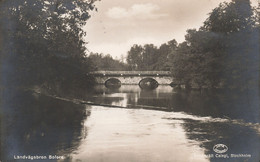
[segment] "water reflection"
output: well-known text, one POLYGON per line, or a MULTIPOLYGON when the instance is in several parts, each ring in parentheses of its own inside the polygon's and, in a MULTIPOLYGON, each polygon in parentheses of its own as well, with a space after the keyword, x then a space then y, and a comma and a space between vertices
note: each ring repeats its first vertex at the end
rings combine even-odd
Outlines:
POLYGON ((148 110, 122 109, 112 109, 96 106, 92 107, 92 108, 91 116, 85 124, 89 129, 90 131, 86 140, 83 140, 79 149, 74 155, 72 159, 75 161, 101 161, 112 162, 119 161, 130 162, 147 161, 151 162, 166 161, 189 162, 187 161, 200 162, 208 161, 207 157, 204 154, 204 149, 198 146, 197 141, 191 141, 185 137, 185 131, 180 124, 182 121, 176 121, 178 122, 165 119, 174 115, 166 112, 148 110))
POLYGON ((83 105, 76 105, 70 102, 58 100, 29 92, 24 92, 16 91, 14 92, 5 92, 4 101, 1 108, 3 113, 1 135, 2 142, 1 151, 3 161, 14 161, 14 156, 33 155, 43 156, 54 155, 68 155, 79 146, 82 139, 87 136, 87 130, 84 126, 84 122, 90 114, 90 112, 83 105))
POLYGON ((139 107, 140 108, 152 108, 165 110, 169 111, 180 112, 184 112, 188 114, 203 116, 210 116, 215 118, 220 117, 220 118, 241 119, 245 120, 246 122, 250 122, 259 123, 260 120, 259 115, 260 112, 259 107, 259 101, 260 99, 257 91, 249 93, 243 93, 226 91, 212 92, 190 91, 190 92, 175 90, 169 86, 160 86, 154 90, 141 90, 138 86, 132 85, 125 85, 120 88, 115 90, 105 88, 104 86, 96 86, 96 95, 88 99, 96 103, 111 104, 133 108, 139 107))
MULTIPOLYGON (((203 149, 203 153, 198 153, 192 154, 193 158, 197 157, 201 160, 207 159, 211 161, 231 161, 240 160, 257 161, 260 157, 259 149, 260 147, 259 102, 259 97, 256 92, 244 93, 240 93, 224 91, 214 92, 206 92, 194 91, 188 92, 175 90, 168 86, 160 86, 155 90, 150 91, 142 90, 135 86, 123 86, 116 91, 112 91, 101 86, 96 88, 99 95, 91 99, 93 102, 109 104, 121 106, 128 108, 135 108, 162 110, 171 112, 172 117, 167 118, 166 125, 172 125, 172 128, 168 128, 163 131, 168 131, 168 129, 175 130, 177 126, 180 129, 174 133, 170 133, 173 138, 177 135, 184 134, 186 142, 184 145, 190 147, 195 145, 203 149), (225 143, 229 148, 228 154, 250 154, 252 158, 240 158, 236 159, 232 158, 227 159, 223 158, 210 158, 210 154, 216 154, 213 151, 213 146, 220 143, 225 143), (103 92, 102 94, 98 92, 103 92)), ((140 123, 136 125, 140 126, 141 122, 150 116, 154 117, 163 118, 159 114, 162 112, 157 112, 153 115, 151 115, 148 109, 143 114, 149 114, 145 117, 136 116, 140 121, 140 123)), ((170 145, 170 140, 167 139, 163 142, 160 143, 166 147, 166 152, 170 152, 167 147, 170 145)), ((164 136, 154 134, 154 138, 164 138, 164 136)), ((187 148, 184 151, 192 151, 187 148)), ((191 154, 187 152, 187 156, 191 156, 191 154)), ((143 132, 147 132, 145 128, 143 132)), ((150 159, 154 159, 151 155, 150 159)), ((166 155, 163 159, 167 159, 166 155)), ((127 141, 127 139, 120 137, 127 141)), ((143 139, 145 141, 149 139, 143 139)), ((177 143, 171 145, 176 145, 177 143)), ((151 147, 150 145, 146 147, 151 147)))
POLYGON ((108 162, 121 161, 127 162, 132 161, 185 161, 199 162, 208 161, 256 161, 260 159, 260 153, 259 96, 252 92, 245 94, 230 92, 204 92, 194 91, 188 92, 176 90, 168 86, 160 86, 154 90, 142 90, 137 86, 123 86, 118 89, 109 89, 102 86, 95 87, 95 93, 84 98, 100 106, 77 105, 71 102, 59 100, 29 92, 19 92, 5 93, 1 107, 3 108, 1 126, 1 149, 1 153, 3 161, 12 161, 14 155, 62 155, 66 157, 66 161, 104 161, 108 162), (229 147, 227 154, 250 154, 252 158, 231 158, 227 159, 210 157, 214 153, 213 146, 220 143, 229 147), (120 108, 105 106, 105 104, 119 106, 120 108))

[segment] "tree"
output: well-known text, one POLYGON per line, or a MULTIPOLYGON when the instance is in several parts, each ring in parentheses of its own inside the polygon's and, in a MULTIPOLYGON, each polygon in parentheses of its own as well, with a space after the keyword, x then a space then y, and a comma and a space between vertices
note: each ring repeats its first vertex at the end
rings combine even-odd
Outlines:
POLYGON ((173 76, 177 79, 179 83, 185 84, 188 87, 192 87, 190 86, 201 88, 202 86, 213 87, 217 87, 219 82, 220 77, 219 70, 221 62, 217 62, 218 58, 221 53, 221 47, 218 46, 218 42, 220 39, 219 35, 213 34, 210 32, 202 31, 198 31, 194 29, 192 30, 188 30, 185 37, 186 41, 180 44, 177 49, 172 58, 173 60, 173 66, 172 70, 173 76))
POLYGON ((177 42, 174 38, 173 40, 169 41, 168 42, 161 45, 158 50, 158 58, 155 69, 158 70, 164 70, 169 71, 171 67, 171 61, 170 61, 172 57, 172 55, 175 51, 177 47, 177 42))
POLYGON ((257 24, 259 20, 259 15, 256 11, 256 9, 252 8, 249 0, 234 0, 229 3, 225 3, 221 4, 217 8, 213 10, 209 18, 205 22, 203 28, 206 31, 222 34, 224 37, 221 42, 224 49, 222 59, 223 67, 222 71, 223 79, 227 86, 235 88, 240 88, 244 89, 250 87, 256 87, 258 78, 257 79, 256 74, 260 72, 257 70, 259 66, 259 28, 257 28, 257 24))
POLYGON ((81 85, 86 85, 91 82, 92 79, 86 76, 85 73, 90 70, 89 64, 87 59, 85 56, 85 43, 83 39, 86 33, 82 28, 90 17, 88 11, 95 9, 94 0, 87 1, 83 0, 72 1, 70 0, 19 0, 3 0, 0 4, 0 15, 1 33, 4 33, 2 37, 6 40, 3 44, 3 49, 1 53, 2 60, 1 65, 1 76, 4 76, 4 81, 2 78, 2 84, 7 85, 27 86, 40 85, 46 84, 50 87, 61 87, 81 85), (84 84, 79 84, 79 82, 84 82, 84 84))
POLYGON ((93 63, 95 71, 96 70, 118 70, 116 71, 124 70, 128 70, 128 66, 124 63, 118 60, 113 59, 109 54, 105 55, 96 53, 90 53, 90 55, 88 57, 89 61, 93 63))
POLYGON ((247 30, 253 27, 256 22, 256 17, 254 17, 254 11, 251 6, 250 4, 250 0, 233 0, 229 3, 225 2, 220 4, 220 5, 211 12, 210 15, 204 23, 204 25, 202 28, 208 31, 219 33, 230 34, 228 33, 238 32, 243 30, 247 30))
POLYGON ((145 44, 144 46, 138 45, 133 45, 128 53, 127 58, 127 62, 130 66, 131 70, 170 70, 170 64, 169 59, 171 54, 173 50, 175 50, 177 46, 177 42, 174 40, 172 40, 167 43, 163 44, 158 48, 155 45, 151 44, 145 44))
POLYGON ((155 69, 156 63, 158 60, 159 54, 158 56, 158 51, 157 47, 152 44, 146 44, 146 46, 145 44, 143 48, 142 59, 142 70, 157 70, 155 69))
POLYGON ((259 28, 256 27, 257 21, 254 12, 250 5, 249 0, 234 0, 229 3, 222 3, 210 13, 209 18, 205 21, 203 26, 198 30, 188 30, 185 38, 185 42, 179 45, 173 57, 172 72, 176 79, 188 86, 197 87, 206 87, 211 88, 224 87, 244 89, 250 87, 254 87, 260 83, 257 83, 259 71, 259 28))
POLYGON ((138 70, 142 68, 142 63, 143 59, 142 55, 143 51, 143 47, 139 45, 136 45, 136 44, 132 46, 130 50, 129 52, 128 50, 127 61, 127 62, 132 70, 138 70))

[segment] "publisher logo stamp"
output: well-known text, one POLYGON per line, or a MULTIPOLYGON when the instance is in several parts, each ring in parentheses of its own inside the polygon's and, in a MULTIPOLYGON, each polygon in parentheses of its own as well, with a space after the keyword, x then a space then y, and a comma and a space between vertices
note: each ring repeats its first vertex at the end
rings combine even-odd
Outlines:
POLYGON ((213 150, 214 152, 219 153, 223 153, 227 152, 228 148, 226 145, 222 144, 216 144, 215 146, 214 144, 213 150))
POLYGON ((225 161, 224 159, 238 159, 236 160, 234 161, 249 161, 251 160, 252 162, 252 159, 249 159, 253 157, 252 154, 244 153, 233 153, 232 148, 228 148, 227 145, 223 144, 217 144, 213 146, 213 151, 216 153, 206 154, 207 159, 208 158, 211 159, 215 158, 218 159, 223 159, 225 161), (230 153, 226 152, 229 150, 230 153))

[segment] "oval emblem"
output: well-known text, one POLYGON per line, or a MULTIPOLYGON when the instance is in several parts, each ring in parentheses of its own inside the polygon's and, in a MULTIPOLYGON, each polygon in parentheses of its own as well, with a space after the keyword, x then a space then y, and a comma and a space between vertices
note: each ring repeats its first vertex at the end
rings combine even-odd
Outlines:
POLYGON ((213 148, 214 152, 219 153, 223 153, 227 152, 228 148, 226 145, 222 144, 216 144, 216 146, 215 144, 213 148))

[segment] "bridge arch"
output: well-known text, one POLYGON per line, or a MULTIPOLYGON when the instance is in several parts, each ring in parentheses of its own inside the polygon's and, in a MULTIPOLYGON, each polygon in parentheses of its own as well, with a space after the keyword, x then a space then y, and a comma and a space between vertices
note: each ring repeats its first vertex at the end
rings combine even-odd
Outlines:
POLYGON ((138 85, 143 89, 153 89, 157 88, 159 84, 155 79, 150 77, 145 77, 147 78, 143 78, 139 81, 138 85))
POLYGON ((93 71, 95 72, 91 72, 90 75, 94 76, 97 83, 100 84, 105 84, 106 81, 111 78, 115 78, 121 81, 121 85, 138 85, 140 81, 141 80, 145 78, 151 78, 155 79, 158 83, 160 85, 170 85, 172 81, 173 83, 173 78, 170 72, 168 71, 93 71))
POLYGON ((108 78, 105 82, 105 86, 108 88, 117 88, 121 87, 121 81, 119 79, 115 78, 108 78))

